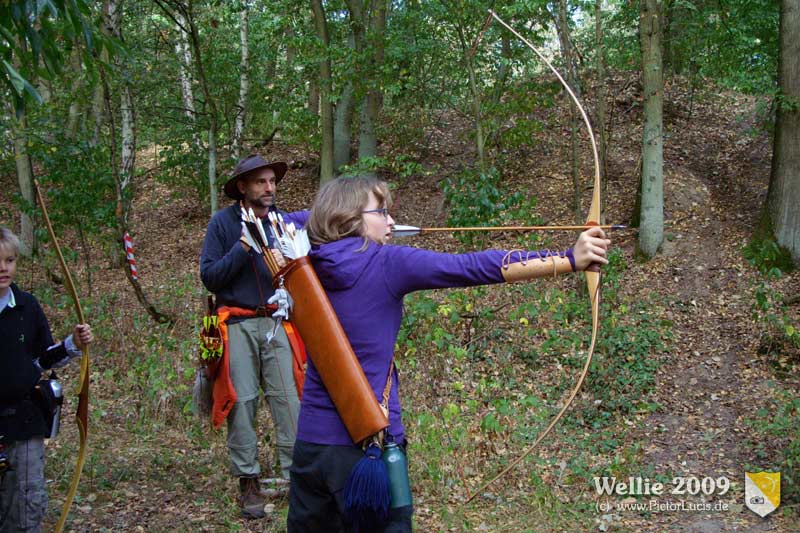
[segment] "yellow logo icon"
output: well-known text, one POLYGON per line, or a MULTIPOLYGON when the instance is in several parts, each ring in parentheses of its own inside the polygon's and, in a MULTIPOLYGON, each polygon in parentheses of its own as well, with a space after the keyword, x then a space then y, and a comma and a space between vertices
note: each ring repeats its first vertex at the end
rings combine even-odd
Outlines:
POLYGON ((780 505, 780 472, 763 472, 753 473, 745 472, 745 502, 747 507, 760 516, 763 517, 775 510, 780 505))

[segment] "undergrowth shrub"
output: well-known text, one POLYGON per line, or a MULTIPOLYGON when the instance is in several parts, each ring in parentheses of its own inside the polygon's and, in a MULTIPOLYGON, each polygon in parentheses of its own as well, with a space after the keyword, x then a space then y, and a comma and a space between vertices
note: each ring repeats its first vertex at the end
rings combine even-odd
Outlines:
POLYGON ((761 326, 759 352, 770 357, 770 361, 777 372, 792 374, 795 367, 800 361, 800 316, 776 286, 785 273, 792 271, 794 267, 789 254, 774 241, 767 239, 762 240, 754 239, 744 250, 744 255, 750 264, 759 270, 763 277, 756 282, 753 293, 754 299, 751 306, 753 320, 761 326))
MULTIPOLYGON (((442 189, 449 209, 446 225, 456 227, 497 226, 508 225, 516 221, 525 221, 526 225, 541 225, 541 219, 531 215, 535 213, 536 199, 532 196, 526 198, 519 192, 511 193, 503 188, 499 171, 495 167, 484 171, 466 169, 455 175, 446 179, 442 189)), ((483 232, 456 232, 455 236, 463 244, 471 248, 484 248, 489 234, 483 232)), ((533 248, 537 238, 534 233, 521 233, 516 236, 519 247, 528 249, 533 248)))
POLYGON ((746 420, 751 432, 751 448, 755 453, 755 464, 747 464, 746 471, 777 471, 781 473, 781 506, 787 509, 800 503, 800 428, 800 398, 786 390, 779 390, 768 406, 758 410, 753 417, 746 420), (774 452, 777 447, 779 454, 774 452))

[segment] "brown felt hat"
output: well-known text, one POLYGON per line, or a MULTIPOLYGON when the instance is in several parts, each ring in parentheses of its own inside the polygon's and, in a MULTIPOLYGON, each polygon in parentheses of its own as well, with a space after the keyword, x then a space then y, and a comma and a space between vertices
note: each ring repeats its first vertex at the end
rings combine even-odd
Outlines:
POLYGON ((224 192, 230 198, 236 200, 240 200, 244 197, 239 191, 236 184, 238 180, 246 177, 254 171, 266 168, 271 168, 275 173, 276 183, 280 182, 288 170, 288 165, 283 162, 268 162, 261 156, 257 154, 251 154, 238 162, 230 178, 224 185, 224 192))

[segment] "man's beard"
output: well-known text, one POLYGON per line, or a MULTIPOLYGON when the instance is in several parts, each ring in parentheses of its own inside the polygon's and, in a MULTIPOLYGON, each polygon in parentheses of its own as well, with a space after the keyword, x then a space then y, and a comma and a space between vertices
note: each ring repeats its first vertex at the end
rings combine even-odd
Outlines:
POLYGON ((275 195, 270 196, 247 197, 247 203, 254 207, 266 208, 267 209, 274 207, 275 203, 275 195))

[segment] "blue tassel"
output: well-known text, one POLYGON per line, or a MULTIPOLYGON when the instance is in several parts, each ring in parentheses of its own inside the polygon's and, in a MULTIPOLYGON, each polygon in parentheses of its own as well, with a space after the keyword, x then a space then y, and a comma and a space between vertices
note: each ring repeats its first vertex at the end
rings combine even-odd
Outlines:
POLYGON ((381 457, 382 452, 379 446, 374 444, 369 446, 365 452, 365 456, 359 460, 353 468, 349 476, 344 489, 345 513, 348 520, 359 528, 369 528, 378 526, 387 520, 390 501, 389 482, 386 466, 381 457))

